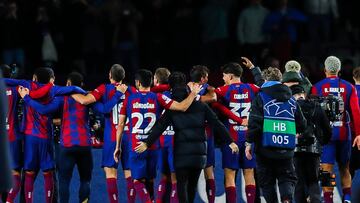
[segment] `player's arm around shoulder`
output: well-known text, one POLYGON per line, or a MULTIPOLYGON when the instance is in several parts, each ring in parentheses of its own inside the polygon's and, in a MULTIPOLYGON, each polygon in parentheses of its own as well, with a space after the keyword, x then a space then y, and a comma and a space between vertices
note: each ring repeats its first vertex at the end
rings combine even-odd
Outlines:
POLYGON ((189 84, 190 89, 191 91, 187 98, 185 99, 181 102, 180 103, 175 101, 172 102, 169 108, 170 110, 181 111, 185 112, 189 107, 198 94, 201 88, 198 84, 191 83, 193 84, 189 84))
POLYGON ((101 84, 95 89, 91 92, 85 95, 79 94, 72 94, 71 97, 77 102, 83 105, 88 105, 93 103, 101 99, 101 97, 105 94, 106 90, 106 88, 105 84, 101 84))
POLYGON ((211 86, 210 85, 207 89, 207 94, 203 95, 200 97, 200 101, 206 103, 212 103, 217 101, 217 97, 215 92, 215 88, 211 86))

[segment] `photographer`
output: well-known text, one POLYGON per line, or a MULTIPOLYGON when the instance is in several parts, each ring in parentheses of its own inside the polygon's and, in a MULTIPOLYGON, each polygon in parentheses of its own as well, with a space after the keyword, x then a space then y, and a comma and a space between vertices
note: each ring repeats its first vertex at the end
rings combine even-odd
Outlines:
POLYGON ((322 149, 321 145, 327 144, 331 137, 331 128, 327 117, 324 111, 321 107, 319 103, 306 97, 306 93, 303 86, 299 85, 292 85, 290 88, 294 97, 301 108, 304 115, 307 120, 307 129, 297 137, 297 144, 295 150, 295 155, 294 159, 295 163, 295 168, 298 179, 295 190, 295 198, 296 202, 307 202, 307 197, 310 197, 310 202, 315 203, 321 203, 321 198, 320 187, 318 183, 319 179, 320 153, 322 149))

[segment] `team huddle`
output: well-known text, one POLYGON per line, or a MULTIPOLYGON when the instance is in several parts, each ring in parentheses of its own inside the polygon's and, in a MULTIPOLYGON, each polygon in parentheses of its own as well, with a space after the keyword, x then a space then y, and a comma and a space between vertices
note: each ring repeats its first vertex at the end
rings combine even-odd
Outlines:
MULTIPOLYGON (((245 182, 245 191, 247 202, 252 203, 256 201, 256 186, 260 186, 264 197, 269 203, 274 201, 272 183, 264 177, 264 159, 273 159, 263 154, 265 149, 276 149, 280 156, 284 155, 283 151, 294 151, 297 136, 306 130, 308 124, 297 102, 297 94, 312 94, 325 97, 333 93, 343 99, 343 112, 337 120, 324 120, 330 124, 322 130, 328 137, 323 143, 321 156, 322 170, 332 172, 335 162, 339 162, 344 201, 351 201, 351 179, 349 168, 352 141, 354 137, 354 145, 360 146, 360 125, 354 124, 360 122, 360 115, 358 94, 359 86, 340 79, 337 75, 340 69, 340 61, 329 57, 325 63, 326 78, 313 86, 301 72, 298 64, 293 62, 287 63, 285 72, 282 78, 279 69, 269 68, 263 72, 244 56, 241 63, 227 63, 222 68, 224 86, 214 88, 208 84, 209 69, 205 66, 199 65, 193 67, 190 72, 190 82, 182 72, 171 72, 166 68, 158 68, 153 75, 150 70, 140 69, 135 73, 134 87, 123 84, 125 70, 120 64, 114 64, 109 70, 109 84, 102 84, 92 91, 87 92, 82 89, 83 79, 81 74, 75 72, 68 74, 66 87, 54 85, 54 71, 49 68, 38 68, 34 73, 32 81, 11 79, 11 69, 4 64, 2 68, 8 101, 7 128, 12 158, 14 186, 8 193, 6 202, 13 203, 21 188, 21 174, 24 170, 25 183, 24 188, 26 202, 33 202, 34 184, 37 172, 41 170, 44 176, 45 202, 49 203, 53 201, 55 168, 53 148, 53 114, 62 111, 60 142, 59 163, 57 170, 59 182, 59 202, 69 202, 69 188, 74 166, 78 168, 80 179, 79 202, 88 202, 93 165, 89 120, 89 109, 104 116, 104 139, 101 167, 105 170, 108 198, 111 203, 118 202, 117 168, 120 162, 125 176, 128 202, 165 202, 166 193, 170 194, 169 201, 173 203, 180 202, 193 202, 200 170, 204 169, 208 202, 215 203, 215 138, 220 142, 226 199, 230 203, 237 202, 236 174, 238 170, 242 169, 245 182), (255 84, 243 83, 241 79, 243 72, 243 67, 248 68, 254 76, 255 84), (154 192, 154 181, 157 171, 161 171, 161 179, 154 192), (278 100, 276 94, 280 94, 283 89, 290 96, 283 100, 278 100), (270 94, 266 88, 280 86, 280 90, 270 94), (255 106, 261 109, 262 119, 259 123, 255 106), (199 136, 192 137, 190 130, 199 130, 199 136), (21 122, 17 119, 20 106, 23 113, 21 122), (296 76, 294 80, 287 80, 285 74, 296 76), (280 78, 270 76, 274 73, 280 73, 280 78), (258 131, 258 122, 261 127, 261 132, 258 131), (199 105, 199 109, 194 109, 194 105, 199 105), (276 127, 274 119, 280 124, 276 127), (170 182, 171 187, 165 187, 170 182), (200 129, 197 124, 203 125, 200 129), (260 163, 261 168, 256 169, 260 163)), ((278 180, 281 202, 292 202, 297 178, 294 170, 294 174, 289 174, 287 183, 283 185, 280 176, 278 180)), ((332 202, 332 187, 327 186, 323 189, 325 202, 332 202)), ((318 202, 309 193, 311 202, 318 202)), ((290 165, 294 166, 291 153, 290 165)), ((283 160, 288 160, 287 154, 283 160)))

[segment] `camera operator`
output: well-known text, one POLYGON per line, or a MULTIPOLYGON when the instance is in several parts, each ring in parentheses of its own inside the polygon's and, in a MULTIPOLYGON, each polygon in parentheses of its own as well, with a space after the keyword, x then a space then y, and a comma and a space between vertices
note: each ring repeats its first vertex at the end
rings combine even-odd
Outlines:
MULTIPOLYGON (((351 149, 351 143, 352 137, 350 127, 351 122, 358 124, 352 126, 355 133, 353 146, 357 146, 360 150, 360 112, 358 102, 358 97, 354 86, 350 83, 339 78, 338 74, 341 68, 341 62, 336 56, 330 56, 324 61, 326 78, 315 84, 312 89, 312 94, 325 98, 325 105, 332 128, 332 137, 330 143, 323 147, 323 152, 321 156, 321 166, 324 171, 333 172, 333 167, 336 161, 338 162, 343 192, 343 202, 351 202, 351 176, 349 170, 349 164, 351 149)), ((333 203, 333 187, 324 187, 324 203, 333 203)))
POLYGON ((331 130, 330 123, 324 111, 321 107, 319 103, 306 97, 306 93, 304 87, 300 85, 292 85, 290 88, 294 97, 301 108, 304 115, 307 121, 307 129, 297 137, 297 144, 295 150, 295 155, 294 159, 295 165, 295 169, 298 179, 295 190, 295 198, 296 202, 307 202, 307 198, 309 195, 311 203, 321 203, 320 185, 318 184, 319 180, 320 155, 322 149, 321 145, 327 144, 331 137, 331 130))
POLYGON ((252 143, 255 143, 255 147, 258 181, 263 194, 267 202, 278 202, 275 188, 277 179, 281 198, 281 202, 288 203, 293 201, 293 197, 295 186, 297 179, 293 161, 296 133, 302 133, 306 128, 306 120, 303 115, 299 106, 291 94, 291 90, 280 82, 282 75, 279 69, 271 67, 263 71, 263 76, 266 81, 262 86, 260 91, 252 102, 248 125, 248 133, 246 139, 246 148, 245 152, 248 159, 252 158, 251 153, 252 143))

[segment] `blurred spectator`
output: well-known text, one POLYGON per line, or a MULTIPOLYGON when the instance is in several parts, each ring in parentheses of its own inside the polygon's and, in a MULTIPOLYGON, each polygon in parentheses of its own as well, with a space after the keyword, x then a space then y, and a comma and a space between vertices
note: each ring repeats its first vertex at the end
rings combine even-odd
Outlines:
POLYGON ((334 18, 336 21, 339 17, 337 4, 337 0, 305 0, 305 10, 309 17, 309 22, 308 27, 311 43, 315 43, 314 46, 317 46, 321 42, 328 42, 330 38, 331 28, 334 18))
POLYGON ((6 64, 17 64, 18 67, 20 67, 20 72, 23 73, 25 68, 24 40, 24 36, 23 23, 18 14, 18 8, 16 2, 11 2, 6 5, 6 10, 4 18, 1 22, 0 43, 3 49, 2 54, 3 62, 6 64))
POLYGON ((298 38, 298 31, 297 24, 301 22, 306 22, 307 18, 304 14, 297 10, 293 8, 289 8, 287 4, 289 2, 286 0, 278 0, 278 9, 270 13, 266 18, 264 24, 264 31, 270 36, 271 50, 276 57, 281 61, 285 61, 289 60, 292 56, 293 51, 297 48, 295 43, 297 42, 298 38))
POLYGON ((68 69, 67 71, 73 70, 77 70, 82 73, 86 72, 85 71, 85 62, 83 58, 83 37, 84 27, 86 23, 87 19, 85 16, 85 12, 87 11, 89 3, 85 0, 63 0, 62 3, 63 11, 63 15, 61 20, 63 24, 64 28, 64 55, 66 62, 64 68, 68 69))
MULTIPOLYGON (((101 6, 103 5, 101 0, 93 1, 93 3, 88 5, 84 14, 83 19, 82 46, 82 51, 85 62, 86 68, 86 73, 93 74, 97 71, 102 67, 106 66, 105 61, 105 32, 104 25, 103 21, 105 21, 101 11, 101 6)), ((109 44, 109 54, 111 49, 109 44)), ((112 37, 109 37, 109 42, 112 37)), ((114 27, 114 24, 111 25, 114 27)))
POLYGON ((277 58, 270 56, 268 56, 265 60, 264 67, 265 69, 269 67, 277 68, 281 70, 282 70, 281 65, 280 67, 280 62, 277 58))
POLYGON ((238 41, 241 46, 242 51, 243 55, 251 58, 255 61, 259 60, 265 46, 265 36, 262 30, 263 23, 265 19, 269 12, 268 10, 261 5, 261 0, 251 0, 250 5, 243 10, 240 14, 238 20, 237 33, 238 41))
POLYGON ((206 4, 200 12, 200 23, 202 34, 202 55, 203 64, 205 64, 212 68, 217 68, 221 65, 226 63, 227 58, 227 54, 228 45, 227 47, 228 33, 228 18, 228 14, 225 3, 221 0, 208 0, 206 4))
POLYGON ((172 45, 171 50, 176 50, 178 54, 172 53, 172 61, 174 65, 182 68, 185 67, 190 67, 194 64, 199 63, 198 59, 200 56, 199 51, 200 47, 200 32, 198 18, 198 9, 197 0, 176 0, 174 7, 173 18, 171 26, 171 41, 170 39, 172 45))
POLYGON ((137 7, 144 9, 142 11, 144 19, 142 22, 141 27, 140 34, 142 51, 141 54, 142 58, 144 61, 143 65, 149 67, 156 67, 166 65, 168 61, 169 51, 169 33, 171 10, 165 0, 154 0, 150 1, 141 1, 137 7))
POLYGON ((141 21, 142 17, 141 13, 136 9, 130 0, 119 0, 114 10, 117 14, 115 18, 116 20, 114 28, 115 28, 113 38, 113 63, 119 63, 130 70, 130 76, 134 75, 136 71, 139 67, 139 61, 138 44, 139 40, 138 35, 138 25, 141 21))
POLYGON ((50 19, 47 8, 44 6, 40 6, 38 7, 37 20, 36 18, 38 37, 40 38, 41 46, 41 53, 42 65, 49 66, 53 66, 58 60, 58 56, 56 47, 51 34, 50 27, 50 19))

